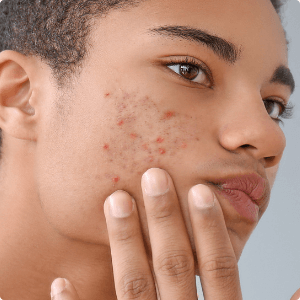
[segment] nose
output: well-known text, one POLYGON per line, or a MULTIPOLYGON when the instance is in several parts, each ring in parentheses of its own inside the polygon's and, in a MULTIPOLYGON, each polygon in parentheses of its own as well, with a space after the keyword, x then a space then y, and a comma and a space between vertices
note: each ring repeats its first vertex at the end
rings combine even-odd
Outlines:
POLYGON ((248 93, 239 94, 239 101, 231 101, 231 105, 227 109, 221 120, 222 124, 220 127, 219 136, 219 142, 222 147, 228 151, 236 153, 246 153, 262 163, 265 168, 269 168, 278 164, 282 156, 286 143, 285 136, 278 123, 273 120, 266 111, 263 101, 259 92, 255 95, 248 93))

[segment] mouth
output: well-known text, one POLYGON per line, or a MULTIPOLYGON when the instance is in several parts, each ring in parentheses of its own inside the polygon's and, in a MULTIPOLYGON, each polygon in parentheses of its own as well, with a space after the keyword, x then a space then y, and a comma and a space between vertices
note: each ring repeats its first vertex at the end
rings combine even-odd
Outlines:
POLYGON ((265 205, 269 198, 270 192, 268 181, 255 173, 248 174, 224 179, 220 179, 208 182, 214 186, 216 193, 222 197, 226 198, 233 207, 241 216, 245 218, 251 222, 257 222, 259 217, 259 212, 261 208, 265 205))

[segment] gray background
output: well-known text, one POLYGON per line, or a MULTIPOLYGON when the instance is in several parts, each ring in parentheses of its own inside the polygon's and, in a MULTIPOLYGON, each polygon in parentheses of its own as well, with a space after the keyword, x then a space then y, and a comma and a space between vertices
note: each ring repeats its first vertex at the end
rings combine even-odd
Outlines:
MULTIPOLYGON (((287 33, 287 37, 290 42, 289 49, 289 60, 290 68, 295 78, 296 84, 296 89, 290 100, 296 104, 294 118, 284 121, 285 125, 282 127, 287 139, 287 145, 272 193, 270 205, 247 243, 239 263, 240 278, 244 300, 289 300, 294 293, 300 286, 300 4, 298 0, 288 0, 283 9, 283 25, 287 33)), ((198 292, 201 300, 201 288, 199 284, 199 280, 197 277, 198 285, 198 292)))

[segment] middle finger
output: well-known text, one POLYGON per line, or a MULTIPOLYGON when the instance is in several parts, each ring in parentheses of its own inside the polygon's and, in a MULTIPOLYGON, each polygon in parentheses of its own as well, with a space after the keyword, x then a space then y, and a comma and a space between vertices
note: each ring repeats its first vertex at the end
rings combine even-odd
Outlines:
POLYGON ((144 198, 152 252, 153 267, 161 299, 197 299, 197 295, 194 268, 194 261, 190 243, 182 215, 176 192, 170 176, 163 170, 156 168, 148 170, 143 176, 142 179, 143 199, 144 198))

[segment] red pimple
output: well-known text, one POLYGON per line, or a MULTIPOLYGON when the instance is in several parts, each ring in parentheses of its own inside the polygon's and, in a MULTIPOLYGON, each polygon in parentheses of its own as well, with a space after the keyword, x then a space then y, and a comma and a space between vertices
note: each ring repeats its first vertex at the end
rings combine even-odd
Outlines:
POLYGON ((117 183, 120 179, 118 176, 117 177, 113 177, 112 180, 114 183, 117 183))
POLYGON ((122 120, 117 123, 119 127, 120 126, 124 124, 124 121, 122 120))
POLYGON ((166 152, 166 150, 162 148, 159 148, 160 155, 161 154, 165 154, 166 152))
POLYGON ((154 160, 153 156, 148 156, 146 159, 147 162, 153 162, 154 160))
POLYGON ((167 111, 164 115, 165 120, 166 119, 169 119, 173 117, 174 117, 175 113, 176 112, 171 111, 167 111))
POLYGON ((110 96, 110 93, 106 93, 105 96, 106 97, 110 96))
POLYGON ((158 142, 156 143, 161 143, 165 140, 161 137, 158 137, 156 141, 158 142))
POLYGON ((133 140, 134 139, 138 136, 136 134, 132 133, 131 132, 130 136, 133 140))
POLYGON ((148 144, 143 144, 142 147, 144 150, 148 150, 148 144))
POLYGON ((187 146, 187 144, 183 142, 181 145, 181 148, 186 148, 187 146))
POLYGON ((108 150, 109 149, 109 145, 107 144, 106 144, 103 146, 104 150, 108 150))

